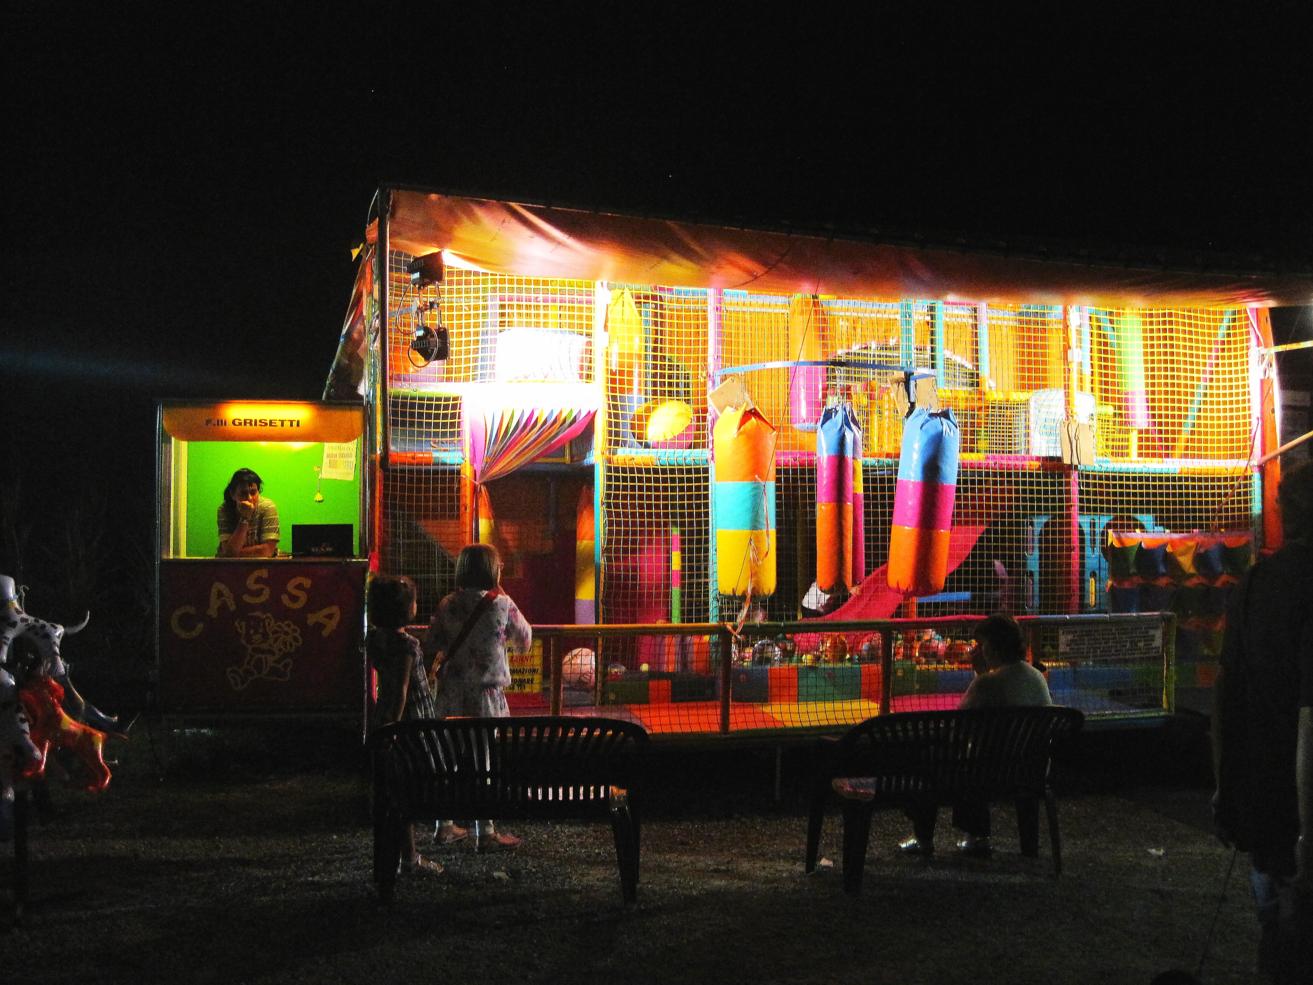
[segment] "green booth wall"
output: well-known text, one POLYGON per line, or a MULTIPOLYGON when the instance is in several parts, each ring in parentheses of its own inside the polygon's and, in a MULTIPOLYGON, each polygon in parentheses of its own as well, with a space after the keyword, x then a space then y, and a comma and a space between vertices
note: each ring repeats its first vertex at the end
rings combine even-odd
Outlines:
POLYGON ((214 557, 218 549, 217 511, 229 479, 238 468, 251 468, 263 478, 263 498, 271 499, 277 506, 280 524, 279 553, 291 553, 291 525, 311 523, 350 523, 354 529, 354 553, 360 553, 360 466, 357 460, 352 480, 320 479, 315 467, 323 465, 324 443, 234 442, 188 441, 186 475, 186 557, 214 557), (323 502, 315 502, 316 490, 322 492, 323 502))

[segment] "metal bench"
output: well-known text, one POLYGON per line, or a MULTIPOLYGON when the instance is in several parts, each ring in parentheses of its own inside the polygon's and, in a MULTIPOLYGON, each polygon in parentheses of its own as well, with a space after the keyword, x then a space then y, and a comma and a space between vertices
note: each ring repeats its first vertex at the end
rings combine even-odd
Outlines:
POLYGON ((648 737, 643 727, 625 721, 596 717, 538 716, 528 717, 403 721, 379 729, 368 739, 373 761, 374 879, 382 899, 391 899, 398 870, 405 823, 453 818, 609 820, 614 834, 623 898, 628 904, 635 900, 639 875, 640 829, 636 786, 648 737))
POLYGON ((1038 855, 1038 802, 1045 802, 1056 877, 1061 874, 1061 849, 1056 802, 1050 782, 1053 746, 1077 733, 1083 722, 1083 713, 1073 708, 1049 706, 901 713, 872 717, 852 727, 841 737, 822 742, 815 769, 808 824, 805 867, 809 873, 815 870, 826 805, 836 794, 843 808, 843 881, 846 892, 860 893, 872 815, 875 809, 947 806, 962 798, 991 803, 1003 800, 1016 800, 1022 855, 1038 855))

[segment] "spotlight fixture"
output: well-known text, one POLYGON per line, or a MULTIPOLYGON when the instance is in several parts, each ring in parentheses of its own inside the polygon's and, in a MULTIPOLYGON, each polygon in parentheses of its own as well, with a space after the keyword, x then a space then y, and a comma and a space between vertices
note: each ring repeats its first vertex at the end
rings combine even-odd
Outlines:
POLYGON ((413 258, 407 265, 407 272, 411 282, 417 289, 442 283, 443 279, 444 268, 441 250, 413 258))
POLYGON ((408 355, 412 364, 421 368, 435 361, 445 361, 449 355, 449 339, 447 330, 442 323, 439 302, 435 300, 422 307, 416 308, 416 324, 409 347, 408 355), (429 327, 424 320, 424 312, 431 309, 438 311, 438 325, 434 328, 429 327))

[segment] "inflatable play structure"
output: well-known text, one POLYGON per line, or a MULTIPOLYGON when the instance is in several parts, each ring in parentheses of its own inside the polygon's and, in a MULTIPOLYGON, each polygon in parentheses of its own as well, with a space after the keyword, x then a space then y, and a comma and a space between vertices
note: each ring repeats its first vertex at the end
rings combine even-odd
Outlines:
POLYGON ((848 721, 907 697, 953 701, 971 672, 965 644, 971 620, 1000 609, 1026 618, 1034 657, 1090 711, 1115 715, 1165 711, 1178 683, 1207 685, 1218 654, 1218 608, 1244 560, 1280 538, 1274 512, 1277 382, 1268 307, 1308 293, 1306 284, 1212 273, 1045 261, 766 230, 758 231, 382 188, 364 234, 356 282, 324 399, 364 401, 365 537, 372 567, 416 579, 423 613, 449 588, 459 547, 475 539, 494 542, 505 559, 504 585, 538 629, 535 653, 517 656, 512 708, 603 707, 669 731, 726 731, 751 704, 753 727, 804 727, 848 721), (1207 566, 1217 544, 1229 565, 1207 566))

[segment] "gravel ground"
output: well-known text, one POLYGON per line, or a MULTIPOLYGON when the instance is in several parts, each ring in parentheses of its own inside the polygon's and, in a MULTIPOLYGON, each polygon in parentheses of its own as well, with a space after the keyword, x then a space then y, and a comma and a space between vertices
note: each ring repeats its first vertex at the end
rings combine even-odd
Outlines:
MULTIPOLYGON (((997 851, 993 859, 904 859, 891 851, 906 825, 896 813, 876 814, 863 896, 844 896, 837 861, 810 877, 802 871, 805 824, 800 778, 806 750, 741 749, 658 749, 650 781, 638 905, 623 906, 609 829, 599 825, 527 824, 512 827, 526 843, 514 854, 478 856, 465 844, 433 851, 448 867, 443 877, 402 877, 393 906, 381 906, 372 891, 364 761, 348 730, 297 728, 289 738, 252 726, 212 732, 163 731, 158 725, 115 747, 115 780, 106 794, 93 798, 62 786, 53 789, 55 814, 32 832, 32 899, 19 926, 1 910, 0 965, 11 982, 252 982, 661 982, 1146 983, 1166 968, 1196 969, 1217 913, 1202 980, 1211 983, 1251 983, 1256 932, 1241 859, 1218 906, 1230 856, 1207 832, 1206 758, 1199 737, 1156 732, 1083 740, 1060 775, 1065 874, 1055 881, 1045 842, 1037 861, 1018 855, 1012 811, 995 810, 997 851)), ((838 860, 839 819, 828 819, 821 852, 838 860)))

